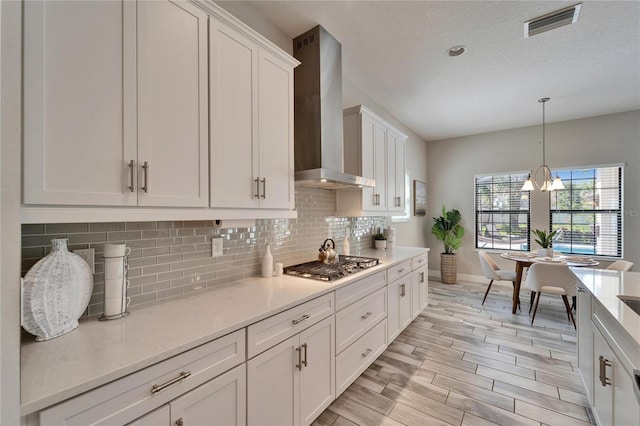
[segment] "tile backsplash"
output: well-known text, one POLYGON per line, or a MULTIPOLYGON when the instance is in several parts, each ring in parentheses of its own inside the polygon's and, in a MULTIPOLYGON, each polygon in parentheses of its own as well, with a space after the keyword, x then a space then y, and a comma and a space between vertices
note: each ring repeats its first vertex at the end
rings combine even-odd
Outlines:
POLYGON ((138 305, 221 285, 259 274, 266 240, 270 242, 274 261, 289 265, 311 260, 315 257, 318 248, 325 238, 332 237, 339 249, 349 227, 351 252, 356 255, 360 249, 372 247, 371 231, 385 225, 385 217, 346 218, 333 216, 336 204, 334 191, 297 187, 296 192, 297 219, 274 219, 256 220, 253 227, 226 227, 224 220, 218 230, 212 221, 179 221, 43 224, 27 224, 22 226, 22 275, 40 259, 50 252, 52 238, 68 238, 69 249, 94 248, 96 253, 93 292, 86 315, 93 316, 103 313, 104 272, 103 249, 105 243, 125 243, 131 250, 128 276, 131 284, 127 294, 131 297, 131 305, 138 305), (224 256, 211 257, 211 240, 216 236, 224 239, 224 256))

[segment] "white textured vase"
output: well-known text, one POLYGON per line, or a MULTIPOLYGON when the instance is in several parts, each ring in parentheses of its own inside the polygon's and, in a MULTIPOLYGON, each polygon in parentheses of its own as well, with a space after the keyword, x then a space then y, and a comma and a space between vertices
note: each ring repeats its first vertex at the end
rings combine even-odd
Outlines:
POLYGON ((45 341, 65 334, 78 327, 78 320, 87 307, 91 296, 93 284, 91 271, 87 263, 79 256, 67 250, 67 239, 52 239, 52 252, 34 265, 27 273, 24 279, 23 309, 23 326, 26 331, 36 336, 36 341, 45 341))

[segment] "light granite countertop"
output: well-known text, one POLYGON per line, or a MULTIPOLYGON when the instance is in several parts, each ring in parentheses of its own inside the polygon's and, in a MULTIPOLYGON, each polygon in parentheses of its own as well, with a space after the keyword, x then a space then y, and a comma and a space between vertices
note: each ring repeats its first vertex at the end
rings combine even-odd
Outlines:
POLYGON ((640 359, 640 316, 616 296, 620 295, 628 296, 633 299, 640 300, 640 273, 634 272, 622 272, 603 269, 598 269, 575 267, 570 268, 584 286, 622 327, 627 334, 631 337, 637 346, 640 359))
POLYGON ((380 258, 381 264, 356 274, 331 282, 324 282, 290 276, 267 278, 256 277, 238 281, 221 288, 192 293, 187 296, 137 309, 125 318, 103 322, 93 318, 82 321, 77 329, 65 335, 46 342, 25 341, 21 347, 21 415, 25 416, 164 360, 297 305, 325 294, 395 264, 426 252, 428 248, 397 247, 391 250, 382 251, 378 250, 362 251, 360 255, 380 258))

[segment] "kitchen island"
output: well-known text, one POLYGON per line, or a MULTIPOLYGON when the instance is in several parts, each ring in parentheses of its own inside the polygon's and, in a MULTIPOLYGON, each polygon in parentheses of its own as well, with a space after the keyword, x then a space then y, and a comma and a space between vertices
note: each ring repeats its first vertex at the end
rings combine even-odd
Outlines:
POLYGON ((640 424, 640 347, 640 315, 633 310, 618 297, 640 300, 640 273, 614 271, 598 269, 571 267, 572 272, 578 277, 577 330, 578 371, 587 392, 587 398, 599 425, 611 425, 640 424))
MULTIPOLYGON (((364 283, 370 277, 384 277, 382 287, 387 285, 387 271, 391 274, 394 267, 403 266, 398 272, 417 272, 419 267, 426 287, 426 255, 429 249, 398 247, 392 250, 370 250, 359 254, 380 259, 380 265, 332 282, 324 282, 284 275, 270 278, 252 278, 236 282, 221 288, 208 290, 134 310, 129 316, 118 320, 103 322, 93 318, 83 320, 78 329, 58 338, 45 342, 25 341, 21 348, 21 407, 23 416, 30 415, 28 424, 37 424, 35 413, 59 403, 133 374, 206 346, 246 330, 248 335, 240 334, 229 344, 243 361, 251 357, 250 338, 252 327, 306 305, 319 312, 329 312, 332 324, 336 305, 340 308, 340 301, 334 302, 334 296, 353 283, 364 283), (416 260, 425 264, 411 266, 416 260)), ((412 295, 403 288, 402 297, 412 295)), ((332 333, 331 346, 335 343, 332 333)), ((364 291, 362 299, 369 294, 364 291)), ((313 324, 312 319, 305 323, 313 324)), ((385 307, 387 294, 385 289, 385 307)))

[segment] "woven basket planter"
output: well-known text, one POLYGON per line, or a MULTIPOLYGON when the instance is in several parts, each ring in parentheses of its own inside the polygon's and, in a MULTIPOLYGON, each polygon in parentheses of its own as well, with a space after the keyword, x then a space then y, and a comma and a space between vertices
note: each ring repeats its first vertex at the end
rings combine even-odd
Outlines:
POLYGON ((457 259, 456 254, 451 254, 441 253, 440 260, 441 277, 441 281, 446 284, 455 284, 457 281, 457 259))

